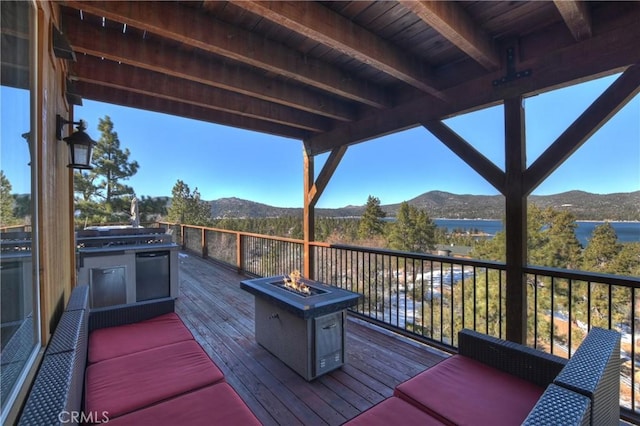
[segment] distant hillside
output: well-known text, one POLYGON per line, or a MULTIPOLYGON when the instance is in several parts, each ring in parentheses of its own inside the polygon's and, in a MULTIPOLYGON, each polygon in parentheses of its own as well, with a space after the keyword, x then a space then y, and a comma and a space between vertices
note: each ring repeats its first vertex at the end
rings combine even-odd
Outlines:
MULTIPOLYGON (((533 196, 528 200, 541 208, 565 209, 573 213, 578 220, 640 220, 640 191, 628 193, 618 193, 601 195, 578 191, 571 191, 563 193, 545 196, 533 196)), ((481 195, 461 195, 438 191, 431 191, 407 201, 411 205, 426 210, 431 218, 503 219, 504 214, 504 198, 500 195, 491 196, 481 195)), ((223 198, 210 202, 213 217, 259 217, 302 216, 302 208, 282 208, 235 198, 223 198)), ((365 205, 330 209, 316 209, 316 216, 333 217, 344 217, 361 216, 365 209, 365 205)), ((380 206, 391 217, 395 216, 400 204, 390 204, 380 206)))
POLYGON ((606 219, 611 220, 640 220, 640 191, 628 193, 596 194, 580 191, 570 191, 564 193, 546 196, 534 196, 530 198, 531 201, 542 208, 551 207, 558 209, 562 208, 570 211, 580 220, 606 219))
POLYGON ((215 218, 231 217, 236 218, 255 217, 259 218, 270 217, 289 216, 302 215, 302 209, 298 208, 283 208, 271 206, 264 204, 241 199, 234 197, 229 198, 223 198, 216 200, 210 202, 212 215, 215 218))
MULTIPOLYGON (((500 195, 491 196, 481 195, 460 195, 439 191, 432 191, 423 194, 413 199, 406 201, 411 205, 427 211, 430 217, 435 218, 441 218, 462 219, 466 218, 501 219, 504 215, 504 197, 500 195)), ((393 217, 401 204, 394 204, 383 207, 393 217)))

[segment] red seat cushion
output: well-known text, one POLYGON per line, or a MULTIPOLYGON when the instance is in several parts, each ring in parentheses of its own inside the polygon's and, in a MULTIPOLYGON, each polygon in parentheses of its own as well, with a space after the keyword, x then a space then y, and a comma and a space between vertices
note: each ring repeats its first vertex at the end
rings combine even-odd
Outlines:
POLYGON ((397 386, 394 395, 428 411, 446 422, 459 425, 508 425, 521 424, 542 394, 544 389, 526 381, 493 368, 467 357, 455 355, 430 368, 411 379, 397 386))
POLYGON ((349 421, 344 425, 354 426, 358 425, 367 426, 387 426, 397 424, 428 426, 439 426, 444 424, 439 420, 409 403, 397 397, 390 397, 349 421))
POLYGON ((261 424, 231 386, 223 382, 176 397, 155 405, 134 412, 109 421, 113 425, 151 425, 158 426, 191 425, 195 426, 224 425, 259 425, 261 424))
POLYGON ((88 362, 93 363, 116 357, 133 353, 152 348, 187 340, 194 338, 177 314, 169 313, 138 323, 95 330, 90 335, 88 347, 88 362))
POLYGON ((113 418, 199 388, 225 380, 223 374, 194 339, 107 360, 90 365, 86 368, 85 387, 85 412, 107 413, 108 418, 113 418))

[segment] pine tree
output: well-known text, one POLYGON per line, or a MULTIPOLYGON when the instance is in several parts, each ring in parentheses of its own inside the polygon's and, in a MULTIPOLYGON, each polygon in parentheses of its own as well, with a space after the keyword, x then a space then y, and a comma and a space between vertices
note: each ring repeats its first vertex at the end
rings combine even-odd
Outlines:
POLYGON ((137 173, 139 165, 136 161, 129 161, 130 153, 129 149, 121 149, 118 134, 114 130, 114 125, 109 116, 99 120, 98 129, 102 134, 94 148, 92 164, 94 168, 87 172, 75 172, 74 177, 74 192, 81 195, 82 203, 77 203, 84 216, 94 215, 92 222, 97 219, 95 215, 102 215, 102 221, 119 221, 124 217, 128 218, 130 197, 134 194, 133 188, 122 183, 137 173))
POLYGON ((141 196, 139 202, 139 206, 140 222, 148 222, 150 217, 155 216, 155 220, 159 220, 159 219, 167 214, 166 202, 164 198, 155 198, 147 196, 141 196))
POLYGON ((538 253, 537 257, 541 259, 540 265, 551 267, 570 269, 578 269, 580 266, 582 248, 575 234, 576 223, 575 222, 576 218, 572 213, 565 211, 557 211, 549 208, 544 211, 543 215, 545 224, 544 229, 540 232, 545 235, 546 246, 538 253))
POLYGON ((435 225, 424 210, 411 206, 407 202, 403 202, 400 206, 397 214, 396 221, 392 226, 389 236, 389 247, 398 250, 414 252, 426 252, 435 248, 435 225))
POLYGON ((384 223, 383 219, 387 214, 381 209, 379 198, 369 195, 367 201, 365 210, 359 224, 358 233, 358 237, 363 240, 384 234, 385 221, 384 223))
POLYGON ((16 224, 17 220, 14 215, 14 198, 11 193, 12 189, 12 185, 4 173, 4 171, 0 171, 0 224, 4 226, 16 224))
POLYGON ((200 198, 200 193, 196 187, 192 193, 187 184, 178 179, 172 190, 172 201, 169 209, 167 221, 200 226, 208 226, 212 225, 211 206, 200 198))
POLYGON ((640 276, 640 242, 634 242, 632 243, 627 243, 623 244, 621 249, 611 265, 610 272, 619 275, 640 276))
MULTIPOLYGON (((569 212, 550 209, 542 210, 533 204, 527 211, 527 241, 528 263, 533 265, 573 269, 578 269, 581 262, 581 254, 582 248, 575 234, 575 216, 569 212)), ((493 239, 479 242, 474 248, 472 256, 479 259, 499 261, 505 261, 506 256, 505 231, 499 231, 493 239)))
POLYGON ((583 260, 582 265, 584 270, 588 271, 603 272, 612 272, 611 268, 621 249, 621 245, 617 241, 617 235, 614 228, 609 222, 605 223, 594 228, 591 239, 589 240, 588 244, 583 253, 583 260))

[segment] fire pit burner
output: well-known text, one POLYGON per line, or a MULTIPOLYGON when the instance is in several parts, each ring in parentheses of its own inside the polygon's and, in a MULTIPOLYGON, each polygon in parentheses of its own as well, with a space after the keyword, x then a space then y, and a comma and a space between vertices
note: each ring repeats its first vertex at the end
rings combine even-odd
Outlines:
POLYGON ((297 270, 295 270, 287 276, 281 281, 271 283, 295 294, 302 297, 307 297, 320 294, 326 293, 326 291, 312 286, 302 278, 301 273, 297 270))
POLYGON ((309 289, 303 293, 285 286, 286 277, 282 276, 241 281, 241 288, 255 295, 255 340, 308 381, 344 365, 345 343, 346 309, 356 304, 361 295, 314 281, 298 278, 296 279, 309 289))
POLYGON ((307 287, 307 290, 303 291, 289 286, 287 286, 285 282, 273 282, 269 284, 276 286, 296 295, 302 297, 310 297, 315 295, 324 294, 325 292, 324 290, 318 289, 311 287, 307 287))

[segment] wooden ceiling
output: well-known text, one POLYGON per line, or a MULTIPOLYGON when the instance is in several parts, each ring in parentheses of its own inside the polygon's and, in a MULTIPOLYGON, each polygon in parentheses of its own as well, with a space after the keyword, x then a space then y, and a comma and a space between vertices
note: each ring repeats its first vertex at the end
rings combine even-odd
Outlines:
POLYGON ((640 2, 524 1, 326 1, 259 2, 235 1, 150 2, 146 1, 61 1, 62 31, 76 53, 76 62, 70 63, 69 76, 82 98, 182 116, 304 141, 309 153, 313 155, 496 103, 515 96, 528 95, 622 71, 640 61, 640 2))

